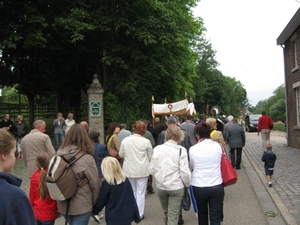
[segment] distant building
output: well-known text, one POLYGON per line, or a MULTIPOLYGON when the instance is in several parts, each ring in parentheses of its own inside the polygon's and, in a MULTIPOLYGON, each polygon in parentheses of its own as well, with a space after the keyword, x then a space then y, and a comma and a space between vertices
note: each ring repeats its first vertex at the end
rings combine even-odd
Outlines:
POLYGON ((287 25, 277 39, 277 45, 279 45, 283 48, 284 58, 284 66, 286 94, 286 105, 287 137, 288 145, 296 148, 300 148, 300 71, 299 67, 300 63, 300 7, 287 25))

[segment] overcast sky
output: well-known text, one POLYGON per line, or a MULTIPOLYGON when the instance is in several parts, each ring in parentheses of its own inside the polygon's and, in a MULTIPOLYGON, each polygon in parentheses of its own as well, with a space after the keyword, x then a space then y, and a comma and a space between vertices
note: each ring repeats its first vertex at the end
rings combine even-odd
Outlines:
POLYGON ((234 77, 241 82, 246 90, 250 104, 254 106, 261 100, 264 100, 273 95, 273 91, 279 86, 284 83, 283 51, 281 46, 277 46, 276 40, 288 23, 300 6, 300 1, 290 0, 201 0, 198 5, 194 10, 194 16, 203 18, 207 30, 206 35, 207 39, 212 43, 213 49, 217 51, 216 56, 220 65, 218 68, 225 76, 234 77))

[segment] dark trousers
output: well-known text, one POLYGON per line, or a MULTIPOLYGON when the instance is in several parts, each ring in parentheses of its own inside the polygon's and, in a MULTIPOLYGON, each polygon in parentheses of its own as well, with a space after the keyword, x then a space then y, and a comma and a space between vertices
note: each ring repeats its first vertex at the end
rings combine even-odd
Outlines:
POLYGON ((222 184, 210 187, 197 187, 193 186, 193 190, 195 199, 197 203, 198 211, 198 224, 205 225, 220 225, 221 221, 222 219, 223 221, 223 206, 224 196, 225 194, 223 184, 222 184), (209 224, 208 217, 210 221, 210 223, 209 224))
POLYGON ((37 220, 37 225, 54 225, 55 221, 56 220, 50 221, 43 221, 37 220))
POLYGON ((235 167, 239 169, 240 167, 242 155, 242 148, 231 148, 230 151, 231 165, 232 163, 233 168, 235 167), (235 149, 236 151, 236 157, 235 154, 235 149))

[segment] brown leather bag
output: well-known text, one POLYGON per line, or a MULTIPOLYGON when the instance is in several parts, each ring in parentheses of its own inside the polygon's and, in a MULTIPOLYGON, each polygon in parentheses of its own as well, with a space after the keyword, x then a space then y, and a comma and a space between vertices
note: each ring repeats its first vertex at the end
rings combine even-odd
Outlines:
POLYGON ((116 158, 119 159, 120 157, 119 158, 119 153, 117 149, 116 149, 112 140, 114 136, 114 134, 112 135, 108 138, 107 145, 108 151, 111 156, 116 158))

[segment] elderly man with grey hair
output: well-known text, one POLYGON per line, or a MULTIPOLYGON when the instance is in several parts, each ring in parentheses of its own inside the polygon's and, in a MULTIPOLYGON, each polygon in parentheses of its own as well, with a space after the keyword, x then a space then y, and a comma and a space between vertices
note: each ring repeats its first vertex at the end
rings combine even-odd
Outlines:
MULTIPOLYGON (((192 146, 191 143, 190 138, 187 132, 181 129, 184 135, 184 140, 178 143, 178 145, 180 145, 184 147, 187 151, 187 153, 189 152, 189 148, 192 146)), ((176 116, 172 116, 168 117, 166 124, 167 127, 173 124, 179 126, 179 118, 176 116)), ((164 130, 159 134, 156 145, 160 145, 165 143, 166 140, 165 139, 166 130, 164 130)), ((182 206, 181 208, 178 223, 179 224, 184 224, 184 221, 182 217, 182 206)))
POLYGON ((227 118, 227 123, 225 123, 223 131, 223 136, 226 144, 225 145, 226 150, 225 148, 225 150, 227 155, 229 155, 230 149, 228 142, 226 140, 228 139, 226 139, 228 136, 228 132, 229 128, 233 125, 232 120, 233 120, 233 116, 231 115, 230 114, 227 118))
POLYGON ((45 134, 46 125, 45 121, 41 120, 36 120, 33 124, 34 129, 22 139, 21 146, 26 166, 28 167, 28 171, 29 177, 30 178, 36 170, 37 169, 35 161, 36 160, 36 156, 41 152, 46 152, 50 157, 51 158, 55 155, 55 151, 50 138, 47 134, 45 134))
POLYGON ((226 140, 230 147, 230 153, 231 163, 234 168, 235 166, 235 169, 240 169, 241 167, 242 149, 245 145, 245 134, 244 129, 240 126, 238 125, 238 121, 235 117, 232 121, 233 125, 228 129, 228 133, 226 137, 226 140))

